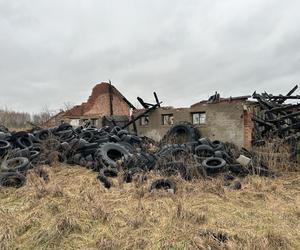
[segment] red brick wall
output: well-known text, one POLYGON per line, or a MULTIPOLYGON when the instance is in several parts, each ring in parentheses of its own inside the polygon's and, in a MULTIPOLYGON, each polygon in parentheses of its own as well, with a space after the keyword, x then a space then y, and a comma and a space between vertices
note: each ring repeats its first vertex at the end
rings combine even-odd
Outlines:
MULTIPOLYGON (((88 111, 83 114, 85 115, 99 115, 101 116, 106 115, 110 115, 110 103, 109 96, 108 92, 100 95, 93 99, 90 103, 88 102, 89 107, 88 111)), ((116 115, 128 115, 129 117, 129 112, 130 108, 126 102, 121 99, 118 95, 114 94, 113 95, 113 114, 116 115)))
POLYGON ((122 99, 118 95, 114 95, 113 98, 113 111, 114 115, 125 115, 129 116, 130 114, 129 115, 130 108, 128 104, 122 99))
MULTIPOLYGON (((76 106, 66 113, 66 116, 70 117, 91 116, 99 116, 110 115, 110 108, 109 91, 110 85, 107 83, 98 84, 93 88, 92 93, 87 102, 83 103, 80 105, 76 106)), ((125 115, 129 116, 130 107, 123 99, 121 95, 116 88, 112 86, 113 102, 113 115, 125 115)))

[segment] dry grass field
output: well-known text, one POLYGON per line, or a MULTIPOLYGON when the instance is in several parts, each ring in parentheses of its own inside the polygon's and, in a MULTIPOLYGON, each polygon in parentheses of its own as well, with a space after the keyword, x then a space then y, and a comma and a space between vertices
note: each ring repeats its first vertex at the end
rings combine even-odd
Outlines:
POLYGON ((300 249, 300 172, 286 173, 276 178, 250 176, 241 180, 242 190, 234 190, 224 187, 222 176, 212 179, 199 179, 188 182, 174 176, 177 185, 177 190, 175 194, 165 191, 157 191, 150 193, 148 189, 152 180, 159 177, 154 175, 147 176, 147 180, 136 179, 133 183, 124 183, 121 178, 114 179, 114 186, 109 190, 104 188, 96 178, 97 174, 82 167, 57 164, 52 167, 44 167, 50 178, 46 182, 33 171, 29 171, 27 184, 20 189, 8 188, 0 188, 0 249, 300 249), (209 230, 210 234, 204 235, 203 229, 209 230), (217 240, 221 235, 225 241, 217 240))

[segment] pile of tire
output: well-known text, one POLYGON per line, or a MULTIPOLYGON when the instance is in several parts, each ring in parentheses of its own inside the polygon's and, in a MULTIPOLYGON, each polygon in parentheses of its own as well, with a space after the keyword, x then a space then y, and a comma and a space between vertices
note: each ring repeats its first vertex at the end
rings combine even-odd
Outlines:
MULTIPOLYGON (((117 126, 98 128, 91 126, 73 128, 70 124, 64 123, 59 126, 47 129, 38 129, 30 131, 12 132, 0 125, 0 186, 8 187, 22 187, 26 182, 26 175, 28 170, 43 164, 51 165, 58 161, 73 165, 80 165, 98 173, 98 179, 107 189, 113 185, 111 178, 121 176, 125 182, 131 182, 135 176, 142 176, 151 171, 156 171, 166 178, 177 175, 188 181, 197 177, 197 171, 202 175, 214 175, 225 172, 236 175, 244 176, 253 173, 261 173, 268 175, 268 168, 262 168, 258 171, 251 171, 250 166, 244 167, 238 164, 236 160, 240 154, 251 155, 248 151, 241 151, 232 144, 219 141, 211 141, 207 138, 201 138, 199 132, 190 123, 181 122, 172 126, 163 139, 158 144, 146 137, 140 137, 117 126), (171 143, 169 139, 179 134, 181 139, 171 143), (154 143, 156 150, 152 151, 154 143)), ((172 186, 169 181, 162 179, 162 181, 152 185, 152 189, 172 186)))
MULTIPOLYGON (((28 170, 42 164, 51 164, 57 161, 72 164, 81 165, 99 172, 105 168, 111 168, 118 169, 118 162, 130 156, 141 144, 145 145, 145 138, 141 138, 122 129, 116 126, 112 128, 108 127, 101 128, 89 127, 85 128, 81 127, 74 129, 70 124, 64 123, 62 125, 48 129, 41 129, 32 131, 10 132, 6 129, 0 129, 0 186, 11 186, 20 187, 26 183, 26 174, 28 170)), ((146 154, 142 153, 140 157, 137 153, 136 158, 143 162, 146 154)), ((151 165, 146 162, 146 166, 151 165)))

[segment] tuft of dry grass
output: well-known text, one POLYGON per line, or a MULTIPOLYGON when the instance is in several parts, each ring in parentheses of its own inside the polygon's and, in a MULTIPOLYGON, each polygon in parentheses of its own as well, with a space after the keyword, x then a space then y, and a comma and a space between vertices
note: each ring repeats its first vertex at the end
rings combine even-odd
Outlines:
MULTIPOLYGON (((299 171, 300 158, 300 154, 297 156, 292 157, 293 154, 292 145, 289 144, 282 139, 274 139, 270 140, 267 140, 264 146, 253 147, 253 152, 255 153, 256 157, 255 161, 258 162, 263 163, 273 170, 282 172, 293 171, 299 171)), ((300 142, 298 142, 298 149, 300 146, 300 142)))
POLYGON ((177 183, 177 190, 175 194, 161 190, 149 193, 149 186, 154 179, 162 177, 151 172, 147 177, 138 177, 131 183, 124 183, 121 178, 113 178, 114 186, 107 191, 96 179, 96 173, 78 166, 58 165, 50 167, 44 166, 39 171, 29 170, 27 185, 19 189, 5 188, 0 189, 0 249, 187 249, 300 249, 300 172, 284 173, 279 178, 270 178, 255 176, 249 176, 240 180, 242 184, 242 190, 234 190, 224 187, 222 174, 212 179, 206 178, 196 179, 189 182, 185 181, 179 177, 170 177, 177 183), (223 241, 218 239, 219 235, 226 235, 227 239, 223 241), (203 229, 212 233, 206 235, 199 234, 203 229), (49 179, 45 180, 40 171, 47 173, 49 179))

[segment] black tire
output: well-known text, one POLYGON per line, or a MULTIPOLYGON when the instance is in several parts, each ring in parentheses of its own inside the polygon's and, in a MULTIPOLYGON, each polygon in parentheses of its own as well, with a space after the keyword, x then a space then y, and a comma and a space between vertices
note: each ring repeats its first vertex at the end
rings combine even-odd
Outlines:
POLYGON ((97 156, 101 158, 104 163, 105 164, 112 167, 117 167, 117 161, 122 159, 122 157, 127 156, 129 155, 129 151, 123 146, 117 143, 106 143, 101 145, 96 154, 97 154, 97 156))
POLYGON ((195 154, 200 157, 210 157, 214 156, 214 151, 212 147, 208 145, 203 145, 205 144, 201 145, 200 145, 195 148, 195 154))
POLYGON ((21 149, 27 148, 31 149, 33 147, 33 143, 29 137, 28 138, 28 134, 27 136, 19 137, 16 139, 15 143, 18 147, 23 148, 21 149))
POLYGON ((24 157, 30 159, 31 153, 30 155, 30 150, 27 148, 23 148, 25 149, 17 149, 17 150, 15 153, 14 151, 13 158, 18 157, 24 157))
POLYGON ((110 138, 109 134, 105 133, 104 134, 96 135, 94 137, 94 141, 98 143, 99 145, 104 143, 109 142, 110 138))
POLYGON ((176 191, 176 186, 175 182, 171 181, 173 180, 167 179, 160 179, 155 181, 151 184, 150 189, 150 193, 152 190, 159 189, 169 189, 173 190, 174 194, 176 191))
POLYGON ((73 129, 73 127, 68 123, 64 123, 60 125, 59 126, 57 129, 57 131, 61 131, 73 129))
POLYGON ((226 161, 224 159, 216 157, 213 157, 206 159, 202 162, 202 166, 205 168, 208 173, 216 173, 222 171, 226 165, 226 161))
POLYGON ((172 158, 173 156, 175 160, 186 159, 190 154, 190 153, 187 148, 186 148, 182 146, 175 148, 171 151, 172 158))
POLYGON ((33 160, 37 158, 40 154, 40 152, 35 150, 31 150, 33 151, 30 151, 30 160, 33 160))
POLYGON ((122 130, 119 126, 115 126, 115 128, 114 126, 110 132, 110 134, 115 134, 116 136, 118 132, 122 130))
POLYGON ((71 148, 70 144, 66 142, 62 142, 60 146, 60 151, 62 151, 64 153, 68 154, 70 152, 71 148))
POLYGON ((214 154, 214 156, 219 158, 223 158, 223 152, 221 151, 215 151, 214 154))
POLYGON ((211 142, 211 144, 212 148, 216 151, 221 151, 225 150, 224 145, 221 141, 217 140, 215 140, 211 142))
POLYGON ((179 122, 172 125, 172 126, 166 134, 162 140, 161 143, 169 143, 167 142, 179 143, 181 144, 187 142, 196 141, 199 137, 199 132, 191 123, 187 122, 179 122))
POLYGON ((123 130, 125 129, 118 131, 117 135, 120 139, 123 135, 127 135, 129 133, 128 130, 123 130))
POLYGON ((3 140, 8 141, 10 139, 11 135, 10 133, 5 133, 0 131, 0 140, 3 140))
POLYGON ((105 176, 101 175, 98 175, 97 179, 102 183, 103 183, 104 187, 108 189, 112 186, 112 184, 110 180, 105 176))
POLYGON ((129 143, 122 141, 121 141, 117 143, 123 146, 131 153, 134 151, 134 146, 133 146, 129 143))
POLYGON ((9 142, 4 140, 0 140, 0 157, 5 155, 11 147, 11 146, 9 142))
POLYGON ((94 134, 90 131, 86 130, 80 134, 79 137, 89 142, 91 142, 94 138, 94 134))
POLYGON ((200 145, 204 145, 211 146, 211 141, 207 138, 203 137, 205 138, 200 138, 198 141, 200 145))
POLYGON ((2 171, 5 172, 24 172, 28 169, 29 163, 29 162, 28 158, 22 157, 17 157, 10 159, 6 161, 6 164, 3 164, 2 167, 2 171))
POLYGON ((231 164, 229 165, 228 166, 228 170, 235 174, 236 175, 241 176, 245 176, 251 173, 250 172, 247 168, 245 168, 239 164, 231 164))
POLYGON ((118 175, 118 171, 115 169, 108 168, 104 168, 100 170, 100 175, 102 175, 106 177, 117 177, 118 175))
POLYGON ((72 140, 76 137, 73 130, 63 130, 56 133, 56 134, 60 139, 60 141, 70 142, 72 140))
POLYGON ((115 135, 113 135, 109 137, 109 140, 112 142, 119 142, 122 140, 118 137, 120 136, 115 135))
POLYGON ((42 130, 41 130, 36 133, 35 134, 35 140, 39 142, 41 142, 49 138, 50 136, 50 131, 46 129, 42 130))
POLYGON ((24 186, 26 182, 26 177, 23 175, 19 173, 13 172, 9 172, 5 173, 0 173, 0 186, 5 187, 14 187, 18 188, 24 186))

